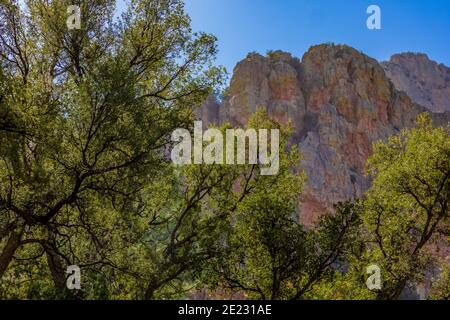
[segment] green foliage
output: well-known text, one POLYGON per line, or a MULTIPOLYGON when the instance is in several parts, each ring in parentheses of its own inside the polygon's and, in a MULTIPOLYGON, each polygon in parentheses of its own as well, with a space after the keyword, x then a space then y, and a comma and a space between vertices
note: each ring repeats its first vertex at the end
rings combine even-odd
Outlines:
MULTIPOLYGON (((296 247, 304 233, 301 226, 295 223, 294 217, 296 204, 304 182, 305 177, 303 173, 298 167, 300 159, 297 148, 287 148, 287 141, 290 135, 290 128, 282 128, 261 112, 257 112, 249 121, 249 128, 281 129, 280 148, 280 167, 278 175, 270 176, 260 176, 246 184, 248 189, 252 190, 251 194, 239 203, 236 214, 231 221, 225 237, 221 237, 218 245, 222 254, 217 256, 204 273, 204 281, 209 282, 214 289, 220 289, 225 288, 239 292, 247 292, 251 298, 282 298, 282 296, 269 295, 272 268, 285 268, 286 273, 294 272, 301 261, 301 254, 296 247)), ((284 281, 280 286, 286 286, 284 281)))
MULTIPOLYGON (((359 224, 358 211, 352 203, 338 204, 336 215, 325 215, 314 229, 308 230, 298 223, 295 214, 295 209, 303 182, 303 174, 299 173, 293 175, 287 170, 281 170, 286 174, 271 182, 270 193, 264 188, 260 194, 256 193, 246 199, 240 208, 237 220, 223 241, 223 254, 214 259, 205 275, 205 281, 210 283, 210 288, 214 290, 220 289, 234 293, 243 293, 247 299, 298 299, 326 297, 323 284, 339 276, 340 263, 359 245, 355 237, 359 224)), ((294 156, 292 164, 299 162, 294 156)))
POLYGON ((442 267, 438 276, 434 277, 430 294, 430 299, 435 300, 450 300, 450 266, 444 263, 442 267))
MULTIPOLYGON (((301 158, 296 146, 289 145, 290 126, 282 126, 259 110, 249 121, 248 128, 280 129, 280 173, 273 176, 262 176, 257 165, 205 165, 173 166, 168 157, 171 133, 178 128, 192 129, 194 109, 222 84, 223 70, 212 65, 216 52, 215 36, 192 32, 181 0, 133 0, 119 21, 113 21, 114 0, 79 1, 82 13, 81 30, 68 30, 66 24, 68 1, 27 0, 25 12, 16 1, 0 0, 0 299, 160 299, 187 298, 195 288, 237 294, 256 299, 396 299, 407 284, 418 284, 440 262, 430 254, 430 245, 449 244, 450 142, 448 128, 433 128, 429 116, 420 115, 417 126, 376 144, 368 165, 374 183, 362 199, 338 204, 334 213, 323 216, 314 228, 308 229, 298 223, 298 203, 306 178, 300 167, 301 158), (365 287, 366 267, 375 263, 381 267, 383 283, 381 292, 371 291, 365 287), (77 264, 82 269, 82 291, 66 290, 66 267, 77 264)), ((448 298, 448 270, 442 265, 442 272, 433 286, 431 298, 448 298)), ((222 132, 231 125, 223 125, 222 132)))
POLYGON ((417 283, 423 280, 426 272, 431 267, 429 244, 442 243, 442 236, 449 224, 450 174, 450 141, 448 131, 444 128, 433 128, 428 114, 423 114, 418 117, 416 128, 403 130, 401 133, 390 138, 387 143, 379 143, 375 145, 374 155, 369 159, 369 173, 374 176, 373 185, 367 193, 365 203, 366 212, 364 218, 369 234, 369 238, 374 244, 370 249, 370 257, 373 263, 377 263, 383 271, 385 287, 379 295, 380 298, 397 298, 407 283, 417 283))
POLYGON ((170 142, 170 133, 176 128, 190 127, 194 107, 200 104, 222 80, 222 70, 211 65, 216 52, 215 38, 209 34, 192 34, 182 1, 133 1, 118 23, 113 23, 114 1, 81 1, 82 29, 69 31, 66 26, 67 8, 72 1, 55 1, 29 0, 26 11, 22 11, 16 2, 0 1, 0 107, 0 249, 0 298, 48 298, 77 297, 65 289, 65 266, 76 264, 83 269, 83 291, 76 294, 86 298, 135 298, 143 296, 162 263, 149 258, 155 249, 159 255, 163 244, 157 243, 153 248, 152 238, 163 237, 162 232, 174 226, 187 194, 180 189, 179 177, 164 153, 170 142), (154 217, 154 209, 163 206, 161 216, 154 217), (157 230, 152 232, 156 220, 159 224, 157 230), (173 197, 173 203, 166 202, 173 197))
MULTIPOLYGON (((2 57, 0 95, 2 118, 0 130, 0 211, 1 215, 0 294, 1 298, 67 298, 102 299, 181 298, 195 285, 200 271, 209 260, 220 255, 222 237, 231 227, 248 197, 255 194, 254 199, 262 201, 274 178, 260 176, 256 166, 196 165, 181 167, 173 166, 167 156, 172 130, 179 128, 192 129, 193 108, 201 104, 222 81, 222 70, 210 65, 216 53, 215 39, 212 35, 192 33, 181 1, 132 1, 129 8, 116 25, 112 22, 113 1, 81 1, 82 29, 68 31, 65 24, 67 1, 36 1, 27 1, 27 12, 22 12, 16 3, 3 2, 0 8, 2 34, 0 52, 2 57), (82 290, 75 292, 66 291, 66 267, 77 264, 82 270, 82 290)), ((290 191, 297 186, 287 169, 297 161, 284 160, 281 180, 290 191)), ((256 128, 279 126, 259 112, 253 120, 256 128)))
MULTIPOLYGON (((436 254, 436 248, 449 246, 448 238, 450 187, 450 142, 448 128, 433 128, 429 114, 421 114, 417 120, 417 128, 405 129, 400 133, 389 138, 387 142, 379 142, 374 145, 374 152, 368 161, 368 172, 373 178, 373 183, 362 199, 351 205, 357 216, 357 226, 348 234, 347 249, 341 257, 342 269, 335 268, 328 278, 322 279, 305 297, 313 299, 398 299, 405 288, 422 284, 434 274, 433 286, 429 294, 431 299, 448 299, 448 264, 436 254), (381 270, 381 290, 368 290, 366 286, 367 267, 374 264, 381 270)), ((318 232, 319 235, 336 234, 332 227, 329 226, 318 232)))

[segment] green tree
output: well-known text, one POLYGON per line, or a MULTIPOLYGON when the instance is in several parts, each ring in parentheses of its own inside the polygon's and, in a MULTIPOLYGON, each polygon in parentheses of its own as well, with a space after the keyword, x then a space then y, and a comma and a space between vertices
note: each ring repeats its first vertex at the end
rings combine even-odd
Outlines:
MULTIPOLYGON (((308 230, 298 222, 296 209, 306 177, 300 167, 300 155, 295 147, 288 148, 290 128, 283 128, 281 142, 281 150, 291 150, 281 155, 280 162, 280 173, 275 176, 258 180, 258 188, 239 204, 236 215, 224 237, 220 238, 221 251, 210 263, 204 274, 204 280, 213 291, 225 290, 234 294, 242 293, 249 299, 297 299, 306 298, 315 285, 332 275, 339 264, 339 260, 343 260, 346 254, 356 242, 353 237, 359 224, 357 210, 350 204, 338 204, 336 214, 324 216, 315 228, 308 230)), ((262 120, 256 116, 249 122, 249 126, 261 127, 262 120)), ((269 122, 262 127, 275 126, 269 122)))
MULTIPOLYGON (((315 228, 307 229, 297 222, 296 205, 305 181, 298 151, 288 144, 290 131, 260 111, 250 119, 249 128, 280 129, 281 135, 279 175, 262 176, 257 165, 205 165, 173 166, 167 154, 172 146, 171 133, 178 128, 192 129, 194 111, 222 81, 223 70, 212 65, 216 52, 215 37, 202 33, 193 33, 181 0, 132 0, 127 10, 117 21, 113 20, 114 0, 74 1, 27 0, 24 9, 14 0, 0 0, 0 298, 164 299, 184 297, 195 288, 224 289, 258 299, 326 299, 333 298, 372 299, 396 299, 407 285, 420 283, 438 262, 429 251, 430 244, 449 243, 450 143, 448 128, 434 128, 428 115, 420 115, 417 128, 407 129, 383 142, 377 143, 367 165, 374 184, 360 201, 337 204, 335 213, 322 217, 315 228), (370 292, 365 286, 365 268, 372 263, 380 266, 383 282, 380 292, 370 292), (66 289, 66 267, 77 264, 82 270, 82 290, 73 292, 66 289), (80 5, 82 15, 81 30, 67 30, 67 6, 80 5)), ((432 292, 434 298, 448 297, 448 271, 443 271, 432 292)))
MULTIPOLYGON (((114 1, 79 1, 82 17, 81 30, 66 30, 66 9, 73 2, 29 0, 24 12, 16 2, 2 1, 0 6, 1 26, 0 50, 1 62, 0 102, 2 115, 0 125, 0 231, 0 297, 5 298, 25 298, 146 299, 183 297, 197 282, 197 276, 206 262, 221 253, 220 239, 235 218, 238 207, 248 196, 269 185, 272 178, 260 176, 256 165, 196 165, 179 167, 173 166, 167 154, 172 144, 170 137, 175 128, 192 129, 194 107, 200 105, 222 79, 222 70, 210 65, 216 53, 215 39, 212 35, 192 33, 181 0, 134 1, 116 24, 112 19, 114 1), (82 269, 82 290, 74 293, 66 291, 66 267, 75 264, 82 269)), ((257 118, 267 122, 267 115, 258 114, 257 118)))
POLYGON ((439 271, 439 275, 434 277, 430 292, 429 298, 435 300, 450 300, 450 266, 444 262, 441 267, 439 271))
POLYGON ((448 128, 433 127, 429 115, 425 113, 417 118, 417 127, 403 130, 398 134, 389 138, 387 142, 379 142, 374 145, 374 153, 368 161, 369 173, 373 178, 373 183, 362 202, 363 209, 361 215, 363 225, 360 231, 361 240, 365 242, 365 250, 351 259, 351 269, 354 276, 353 281, 360 282, 360 276, 368 265, 375 264, 380 267, 382 279, 382 288, 376 294, 376 299, 398 299, 405 288, 422 283, 426 277, 430 277, 435 267, 439 265, 439 260, 432 254, 433 246, 448 246, 450 186, 450 142, 448 128))
MULTIPOLYGON (((164 182, 173 182, 170 164, 164 152, 170 143, 170 133, 176 128, 188 128, 192 122, 193 108, 201 103, 221 80, 222 70, 210 65, 216 53, 215 38, 208 34, 192 32, 181 1, 175 0, 151 1, 133 1, 117 23, 113 22, 114 0, 85 1, 54 1, 26 0, 26 9, 21 9, 17 1, 1 0, 0 5, 0 276, 0 297, 63 297, 72 295, 65 290, 65 266, 76 264, 83 268, 85 279, 98 278, 89 292, 89 283, 82 294, 89 298, 112 294, 108 291, 101 292, 100 288, 113 288, 119 297, 133 296, 120 281, 115 286, 115 279, 130 279, 137 276, 131 267, 139 248, 130 245, 141 233, 133 234, 152 222, 139 215, 148 201, 168 194, 156 189, 164 182), (68 5, 79 4, 82 14, 81 30, 68 30, 66 24, 68 5)), ((132 292, 137 297, 139 289, 132 292)))

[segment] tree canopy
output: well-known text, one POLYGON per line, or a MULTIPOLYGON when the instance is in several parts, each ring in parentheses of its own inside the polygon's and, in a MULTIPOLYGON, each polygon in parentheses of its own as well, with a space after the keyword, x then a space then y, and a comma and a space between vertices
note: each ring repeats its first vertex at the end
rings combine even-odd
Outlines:
MULTIPOLYGON (((250 118, 247 128, 280 130, 280 157, 278 175, 261 175, 257 164, 214 164, 174 165, 169 156, 173 143, 170 134, 179 127, 193 132, 194 112, 224 81, 224 69, 213 65, 217 50, 214 35, 193 32, 181 0, 132 0, 121 17, 114 18, 115 1, 26 0, 23 6, 18 1, 0 0, 0 299, 169 299, 190 297, 205 289, 211 296, 235 294, 257 299, 397 299, 407 286, 419 284, 432 274, 438 277, 433 286, 431 298, 449 298, 449 267, 436 252, 436 248, 449 245, 450 153, 449 128, 434 128, 428 115, 420 115, 415 128, 405 129, 387 141, 377 143, 367 165, 374 182, 362 199, 336 204, 335 212, 325 213, 314 228, 305 228, 298 217, 299 197, 307 180, 301 168, 301 156, 296 147, 290 144, 290 127, 280 124, 260 110, 250 118), (379 265, 383 281, 381 290, 371 292, 366 286, 366 266, 379 265), (81 290, 68 290, 66 268, 73 265, 81 267, 82 285, 81 290), (80 7, 83 19, 79 29, 67 28, 67 8, 74 4, 80 7)), ((224 132, 231 124, 223 124, 218 130, 224 132)))

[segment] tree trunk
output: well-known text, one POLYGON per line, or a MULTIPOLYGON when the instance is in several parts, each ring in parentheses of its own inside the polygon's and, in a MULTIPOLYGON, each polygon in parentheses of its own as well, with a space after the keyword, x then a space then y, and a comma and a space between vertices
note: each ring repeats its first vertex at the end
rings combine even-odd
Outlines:
POLYGON ((66 289, 66 278, 65 271, 63 267, 62 262, 60 258, 54 251, 51 247, 46 246, 45 250, 47 259, 48 266, 52 275, 53 281, 56 289, 59 296, 64 297, 66 289))
POLYGON ((155 286, 151 285, 149 285, 146 290, 144 298, 146 300, 152 300, 154 295, 154 291, 155 292, 157 288, 155 286))
POLYGON ((394 287, 384 291, 382 290, 377 296, 377 300, 398 300, 400 297, 407 284, 407 280, 403 279, 398 282, 394 287))
POLYGON ((20 244, 22 233, 21 231, 12 231, 4 248, 0 256, 0 279, 2 278, 8 267, 17 249, 20 245, 20 244))

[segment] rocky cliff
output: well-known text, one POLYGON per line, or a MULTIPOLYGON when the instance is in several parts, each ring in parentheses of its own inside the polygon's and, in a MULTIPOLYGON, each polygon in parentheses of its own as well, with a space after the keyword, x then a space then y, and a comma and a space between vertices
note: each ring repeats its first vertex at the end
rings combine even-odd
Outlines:
MULTIPOLYGON (((294 128, 293 142, 299 146, 303 156, 303 167, 308 177, 308 184, 304 193, 299 201, 300 220, 309 226, 317 217, 328 210, 332 210, 332 205, 337 202, 358 197, 368 188, 370 181, 365 175, 365 163, 372 150, 372 143, 397 132, 402 128, 412 126, 417 115, 425 110, 438 111, 449 110, 444 106, 450 97, 449 92, 446 99, 435 98, 435 104, 418 104, 423 96, 433 96, 427 88, 435 87, 434 77, 424 75, 423 81, 427 84, 418 96, 411 94, 415 102, 404 91, 409 92, 414 86, 400 86, 401 72, 412 69, 405 78, 409 79, 414 73, 419 80, 422 66, 415 69, 415 64, 400 63, 396 55, 390 62, 382 64, 350 47, 342 45, 319 45, 310 48, 304 55, 301 60, 281 51, 270 52, 266 57, 253 52, 236 65, 230 85, 220 104, 212 98, 200 109, 200 117, 208 123, 220 123, 227 121, 237 125, 243 125, 251 114, 259 108, 265 108, 269 114, 283 123, 291 121, 294 128), (389 79, 388 74, 393 77, 395 85, 389 79), (428 85, 427 79, 434 82, 428 85)), ((443 123, 449 119, 447 114, 435 114, 437 122, 443 123)))
POLYGON ((391 57, 390 61, 381 63, 387 75, 392 81, 397 89, 405 92, 417 103, 434 112, 441 112, 450 111, 450 69, 443 64, 439 64, 429 59, 427 55, 423 54, 406 53, 395 55, 391 57))

